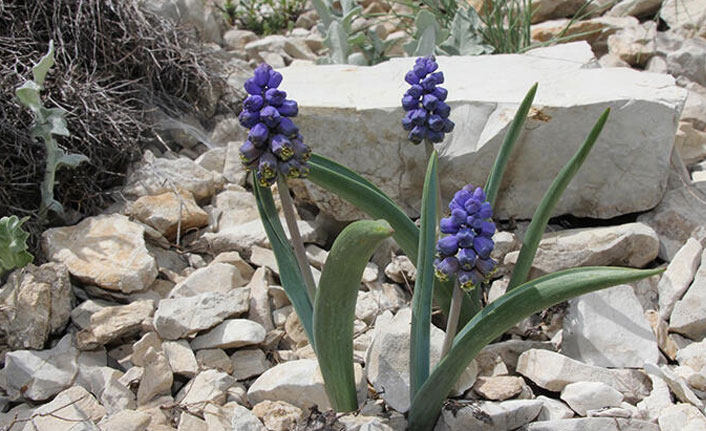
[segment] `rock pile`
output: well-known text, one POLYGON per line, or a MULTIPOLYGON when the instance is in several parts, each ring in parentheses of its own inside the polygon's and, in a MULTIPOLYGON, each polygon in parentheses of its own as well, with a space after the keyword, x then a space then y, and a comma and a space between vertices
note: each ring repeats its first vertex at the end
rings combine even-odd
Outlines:
MULTIPOLYGON (((699 1, 624 0, 604 14, 580 22, 581 29, 600 29, 582 43, 557 46, 520 56, 442 59, 458 128, 447 141, 441 163, 448 190, 484 176, 520 97, 537 78, 542 87, 503 195, 501 217, 528 218, 550 179, 588 132, 587 120, 611 105, 615 119, 557 211, 603 218, 646 210, 600 227, 565 229, 555 224, 541 243, 532 270, 532 277, 574 266, 599 265, 652 266, 667 263, 664 275, 586 295, 521 322, 501 339, 485 348, 460 378, 436 425, 436 430, 706 430, 706 230, 706 198, 706 122, 705 27, 671 11, 680 3, 702 14, 699 1), (668 33, 634 19, 661 6, 668 33), (515 83, 477 85, 497 74, 515 83), (609 65, 631 66, 657 73, 605 68, 609 65)), ((322 429, 369 430, 405 430, 408 399, 409 300, 416 273, 411 262, 391 245, 370 262, 361 281, 355 315, 354 357, 360 412, 332 416, 313 351, 279 281, 279 271, 238 159, 239 133, 230 119, 220 122, 210 140, 217 146, 196 158, 160 157, 148 152, 129 177, 122 192, 129 202, 72 226, 46 230, 42 242, 48 263, 15 271, 0 290, 0 332, 3 336, 0 384, 0 430, 80 430, 181 431, 322 429)), ((370 69, 330 66, 324 73, 305 64, 282 70, 292 97, 300 101, 302 131, 316 150, 360 171, 393 195, 413 216, 418 205, 422 150, 403 145, 397 89, 388 83, 408 68, 409 59, 398 59, 370 69), (304 84, 316 72, 318 93, 304 84), (376 140, 359 145, 366 132, 376 140)), ((230 55, 229 63, 245 69, 264 60, 277 67, 312 61, 322 54, 322 39, 314 30, 315 14, 304 13, 291 33, 260 38, 244 30, 221 31, 209 8, 179 9, 199 1, 152 2, 151 8, 209 29, 202 34, 230 55)), ((299 224, 315 278, 320 275, 332 234, 357 214, 304 182, 295 188, 298 199, 321 206, 301 205, 299 224)), ((503 294, 527 223, 518 222, 512 230, 495 233, 498 276, 486 294, 489 302, 503 294)), ((533 37, 541 41, 562 25, 561 19, 577 11, 581 1, 537 1, 533 37)), ((432 327, 432 360, 438 362, 442 333, 432 327)), ((400 37, 393 23, 378 23, 386 37, 400 37)), ((230 84, 240 87, 243 74, 235 73, 230 84)), ((381 2, 366 2, 366 8, 386 8, 381 2)))

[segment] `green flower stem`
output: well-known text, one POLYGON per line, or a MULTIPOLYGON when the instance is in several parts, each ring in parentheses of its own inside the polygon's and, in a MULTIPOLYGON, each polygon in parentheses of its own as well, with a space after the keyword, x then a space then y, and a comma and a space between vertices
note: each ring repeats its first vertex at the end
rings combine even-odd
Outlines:
POLYGON ((290 234, 294 252, 307 288, 308 295, 313 304, 316 296, 316 285, 308 261, 301 236, 298 227, 295 215, 295 209, 294 204, 291 198, 289 188, 286 179, 279 175, 277 181, 278 189, 286 223, 290 234))
POLYGON ((446 332, 442 348, 441 357, 442 358, 447 354, 451 347, 457 331, 461 307, 462 302, 464 295, 463 289, 459 285, 457 281, 454 284, 452 297, 447 324, 446 332))

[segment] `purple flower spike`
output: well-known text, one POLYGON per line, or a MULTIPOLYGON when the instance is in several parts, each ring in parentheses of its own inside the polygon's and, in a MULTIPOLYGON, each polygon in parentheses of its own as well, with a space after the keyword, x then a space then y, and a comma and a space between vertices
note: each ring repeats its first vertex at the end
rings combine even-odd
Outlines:
POLYGON ((492 236, 495 231, 495 224, 489 219, 492 215, 492 209, 482 189, 469 185, 456 192, 449 205, 451 216, 442 219, 440 223, 441 232, 448 235, 437 241, 437 258, 435 262, 436 275, 444 281, 455 275, 461 287, 471 289, 489 280, 492 275, 497 263, 489 257, 494 247, 492 236), (450 258, 454 259, 458 266, 451 266, 443 263, 450 258), (455 272, 449 272, 453 268, 457 268, 455 272))
POLYGON ((404 130, 411 130, 407 138, 416 144, 426 141, 428 144, 442 142, 446 133, 452 132, 454 125, 448 118, 451 108, 444 102, 448 94, 447 90, 437 86, 444 82, 443 72, 434 72, 439 68, 434 56, 417 58, 413 67, 405 76, 405 81, 412 86, 406 91, 402 100, 403 109, 408 112, 402 121, 404 130), (410 127, 410 123, 417 127, 410 127))
POLYGON ((266 187, 273 185, 279 175, 283 175, 287 178, 305 178, 309 172, 307 162, 311 156, 311 149, 303 143, 298 127, 291 119, 299 113, 296 101, 286 99, 287 93, 276 88, 282 83, 282 75, 266 64, 262 64, 254 70, 254 76, 248 79, 244 86, 249 95, 243 103, 243 109, 238 118, 242 126, 250 129, 247 141, 241 146, 240 153, 241 160, 246 169, 252 170, 259 185, 266 187))
POLYGON ((460 266, 458 260, 454 257, 448 257, 443 259, 437 259, 435 262, 435 272, 436 276, 443 280, 448 280, 448 277, 452 276, 458 272, 460 266))

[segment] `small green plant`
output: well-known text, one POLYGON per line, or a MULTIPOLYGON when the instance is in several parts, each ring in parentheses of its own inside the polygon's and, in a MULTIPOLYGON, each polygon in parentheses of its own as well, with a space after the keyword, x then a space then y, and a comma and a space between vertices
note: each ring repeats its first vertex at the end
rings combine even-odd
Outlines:
POLYGON ((27 250, 28 247, 26 242, 30 234, 26 232, 20 227, 29 217, 21 219, 13 215, 13 216, 0 218, 0 276, 6 271, 16 268, 21 268, 33 261, 33 257, 27 250))
POLYGON ((39 215, 45 221, 50 210, 63 218, 64 214, 63 206, 55 199, 53 190, 56 179, 56 171, 63 166, 74 168, 88 159, 85 155, 67 153, 61 148, 54 136, 69 136, 65 116, 65 111, 60 108, 44 108, 40 95, 47 73, 54 63, 54 43, 50 40, 48 53, 33 67, 33 80, 26 82, 16 89, 16 95, 20 103, 32 111, 34 118, 34 123, 31 129, 31 136, 44 142, 46 155, 44 179, 41 184, 41 199, 39 215))
POLYGON ((396 42, 393 40, 382 40, 372 28, 353 29, 353 24, 356 19, 362 18, 362 7, 356 4, 355 0, 342 0, 340 13, 334 9, 330 0, 311 0, 321 20, 318 26, 319 32, 325 36, 324 43, 329 51, 327 56, 319 60, 319 64, 342 64, 373 65, 387 60, 386 52, 396 42))
POLYGON ((252 31, 259 35, 267 35, 276 34, 286 30, 291 30, 298 17, 301 13, 305 5, 305 0, 239 0, 237 3, 232 0, 227 0, 221 8, 226 19, 230 25, 234 25, 240 28, 252 31))

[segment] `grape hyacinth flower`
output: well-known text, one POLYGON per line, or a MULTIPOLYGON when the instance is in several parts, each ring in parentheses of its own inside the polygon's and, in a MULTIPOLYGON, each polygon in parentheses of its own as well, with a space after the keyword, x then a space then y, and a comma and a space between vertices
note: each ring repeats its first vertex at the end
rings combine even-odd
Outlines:
POLYGON ((437 241, 437 258, 434 263, 437 277, 443 280, 456 276, 461 287, 467 289, 471 289, 488 280, 492 275, 497 264, 490 256, 494 246, 492 238, 495 231, 495 224, 491 221, 492 209, 482 188, 468 185, 457 191, 449 205, 450 215, 440 220, 440 232, 447 235, 437 241))
POLYGON ((444 82, 443 72, 436 72, 438 65, 433 56, 417 58, 414 67, 405 75, 405 81, 411 85, 402 98, 402 106, 407 113, 402 121, 403 128, 409 132, 408 137, 415 145, 425 140, 428 144, 442 142, 446 133, 451 132, 454 128, 454 123, 449 119, 450 107, 445 102, 447 95, 447 90, 437 85, 444 82))
POLYGON ((268 187, 274 184, 280 173, 287 178, 305 178, 310 170, 307 163, 311 154, 310 148, 305 144, 298 128, 290 118, 297 116, 298 110, 297 101, 286 99, 286 92, 278 89, 283 76, 264 63, 255 69, 254 75, 245 82, 244 87, 249 95, 243 102, 243 109, 239 116, 240 125, 249 129, 248 138, 241 147, 240 152, 241 161, 247 169, 255 171, 255 177, 261 186, 268 187))

